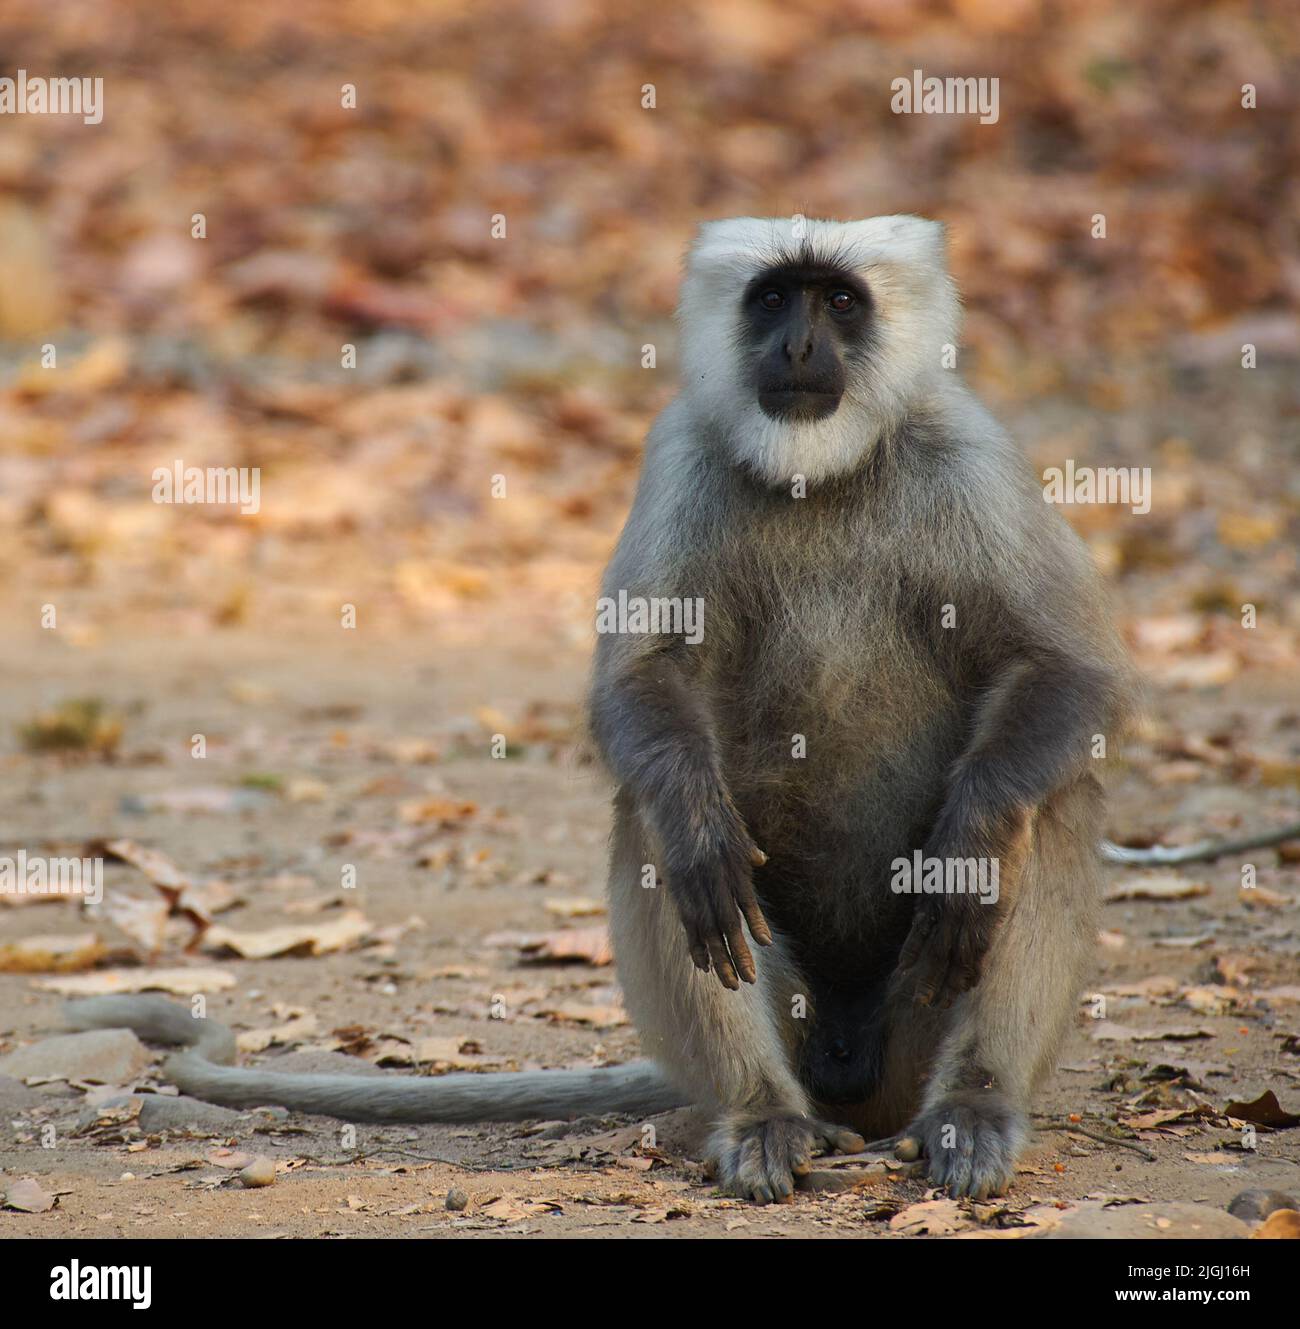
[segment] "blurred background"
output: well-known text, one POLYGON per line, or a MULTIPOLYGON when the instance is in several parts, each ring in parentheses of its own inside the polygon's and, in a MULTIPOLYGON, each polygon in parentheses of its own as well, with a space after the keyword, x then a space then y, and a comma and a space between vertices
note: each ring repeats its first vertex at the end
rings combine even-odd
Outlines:
MULTIPOLYGON (((1300 29, 1292 4, 1003 0, 717 0, 637 6, 581 0, 341 4, 323 0, 238 0, 218 6, 4 0, 0 29, 5 71, 103 77, 104 121, 17 114, 0 118, 0 580, 10 638, 48 701, 131 659, 143 695, 153 650, 191 641, 214 679, 237 641, 297 647, 337 640, 341 604, 354 603, 368 639, 404 641, 433 659, 458 647, 559 668, 576 705, 590 640, 592 590, 628 505, 644 430, 675 384, 674 303, 682 251, 699 219, 737 214, 855 216, 910 210, 945 220, 967 314, 960 367, 1017 434, 1035 462, 1152 466, 1155 501, 1145 517, 1108 505, 1067 509, 1112 583, 1132 647, 1161 695, 1220 688, 1252 670, 1292 670, 1300 624, 1296 566, 1300 376, 1300 29), (261 512, 153 503, 151 472, 180 458, 188 466, 259 466, 261 512), (890 81, 913 71, 1000 79, 1000 117, 891 114, 890 81), (57 632, 41 629, 45 603, 58 606, 57 632), (1258 606, 1259 627, 1241 630, 1245 602, 1258 606)), ((1296 766, 1292 730, 1275 758, 1296 766)))
POLYGON ((674 385, 673 306, 682 251, 699 219, 736 214, 856 216, 911 210, 945 220, 968 312, 961 366, 1044 466, 1064 458, 1154 466, 1157 498, 1151 515, 1074 509, 1109 573, 1139 582, 1149 611, 1195 608, 1198 602, 1270 596, 1292 630, 1300 282, 1300 25, 1290 4, 996 0, 934 2, 739 0, 633 6, 577 0, 357 4, 266 0, 200 5, 5 0, 0 12, 3 71, 104 77, 105 119, 25 115, 0 119, 0 338, 3 342, 0 568, 7 591, 58 591, 87 642, 138 608, 170 632, 200 633, 269 616, 281 622, 365 597, 370 625, 434 621, 457 633, 497 603, 583 635, 594 576, 626 507, 643 430, 674 385), (152 504, 149 474, 179 457, 189 465, 260 465, 263 509, 257 517, 152 504), (913 71, 1000 78, 1000 118, 891 114, 889 83, 913 71), (1244 342, 1258 346, 1259 370, 1240 369, 1244 342), (490 498, 489 478, 508 476, 508 500, 490 498), (57 344, 58 370, 39 366, 44 343, 57 344), (639 367, 645 342, 658 347, 657 369, 639 367), (1106 215, 1107 239, 1091 238, 1093 214, 1106 215), (1241 108, 1244 83, 1257 87, 1257 109, 1241 108), (206 217, 206 239, 190 238, 193 214, 206 217), (341 368, 343 344, 356 346, 356 369, 341 368))

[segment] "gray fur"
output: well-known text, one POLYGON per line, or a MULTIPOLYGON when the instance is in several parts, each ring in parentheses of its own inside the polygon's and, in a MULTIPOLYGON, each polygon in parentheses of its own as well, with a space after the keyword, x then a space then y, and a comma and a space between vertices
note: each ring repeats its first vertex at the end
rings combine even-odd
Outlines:
POLYGON ((882 332, 830 420, 790 425, 757 417, 730 323, 754 274, 796 248, 786 224, 745 219, 704 227, 683 286, 684 390, 652 428, 635 504, 604 580, 603 595, 703 599, 704 641, 629 634, 600 637, 591 700, 592 732, 619 789, 609 896, 619 973, 645 1048, 715 1113, 713 1149, 725 1187, 760 1200, 785 1195, 792 1166, 831 1116, 879 1137, 911 1130, 928 1154, 931 1178, 962 1195, 1003 1189, 1025 1136, 1030 1094, 1052 1064, 1092 954, 1099 910, 1101 805, 1088 744, 1095 733, 1115 734, 1126 710, 1130 676, 1089 558, 1006 435, 953 373, 940 370, 941 344, 956 334, 956 306, 937 228, 917 218, 811 224, 809 260, 838 260, 866 282, 882 332), (902 940, 916 925, 913 900, 889 893, 888 863, 935 839, 954 848, 972 840, 996 851, 1004 866, 1002 902, 972 939, 961 925, 922 947, 919 967, 900 968, 902 940), (867 1037, 881 1039, 860 1101, 817 1103, 800 1076, 820 997, 841 983, 883 992, 867 1037), (769 856, 751 875, 774 942, 754 952, 754 982, 713 943, 701 969, 681 929, 745 906, 733 883, 752 841, 769 856), (958 968, 925 968, 950 943, 960 949, 958 968), (792 760, 793 734, 804 734, 808 756, 792 760), (656 865, 661 887, 644 889, 645 865, 656 865), (811 999, 810 1019, 792 1015, 797 996, 811 999), (955 628, 938 626, 947 605, 956 608, 955 628))
POLYGON ((649 1061, 589 1070, 538 1071, 489 1076, 461 1073, 435 1077, 384 1077, 379 1080, 358 1076, 289 1074, 237 1068, 222 1063, 233 1061, 236 1045, 230 1030, 212 1019, 193 1019, 186 1007, 165 998, 148 996, 107 996, 68 1002, 64 1013, 72 1029, 129 1027, 145 1039, 192 1049, 169 1057, 164 1072, 182 1091, 204 1101, 231 1107, 273 1105, 360 1122, 469 1122, 621 1112, 649 1114, 680 1106, 685 1100, 649 1061))

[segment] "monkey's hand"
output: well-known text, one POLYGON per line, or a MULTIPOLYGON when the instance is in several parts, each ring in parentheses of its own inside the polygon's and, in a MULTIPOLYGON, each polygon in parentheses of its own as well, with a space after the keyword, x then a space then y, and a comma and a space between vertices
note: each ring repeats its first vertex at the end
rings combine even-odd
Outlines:
POLYGON ((674 866, 676 855, 670 852, 667 873, 669 891, 685 927, 691 958, 696 967, 705 974, 712 968, 725 989, 738 990, 741 981, 756 982, 756 967, 744 934, 743 919, 753 940, 762 947, 772 944, 771 930, 759 907, 752 880, 753 869, 766 862, 766 857, 752 841, 736 813, 729 810, 721 817, 719 829, 696 838, 696 852, 674 866), (697 851, 702 840, 707 847, 703 853, 697 851))
POLYGON ((983 960, 992 939, 996 910, 984 904, 974 895, 935 894, 919 896, 911 928, 900 955, 899 969, 909 973, 918 1003, 944 1008, 979 982, 983 960))

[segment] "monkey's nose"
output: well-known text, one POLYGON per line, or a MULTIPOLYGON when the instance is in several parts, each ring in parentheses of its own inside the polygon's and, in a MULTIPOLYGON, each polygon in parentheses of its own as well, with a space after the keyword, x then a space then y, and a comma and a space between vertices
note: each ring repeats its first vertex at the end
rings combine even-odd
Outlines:
POLYGON ((829 1043, 827 1051, 829 1056, 838 1061, 844 1062, 848 1060, 851 1054, 850 1049, 846 1043, 841 1038, 836 1038, 829 1043))

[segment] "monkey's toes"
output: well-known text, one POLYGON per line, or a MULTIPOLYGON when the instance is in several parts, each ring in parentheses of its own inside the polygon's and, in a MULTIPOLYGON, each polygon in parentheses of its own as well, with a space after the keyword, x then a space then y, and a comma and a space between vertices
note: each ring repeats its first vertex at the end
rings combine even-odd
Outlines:
POLYGON ((711 1151, 716 1157, 718 1184, 726 1193, 764 1205, 787 1200, 793 1195, 796 1179, 810 1173, 813 1155, 826 1147, 830 1132, 853 1138, 851 1133, 795 1116, 775 1116, 757 1121, 724 1123, 715 1134, 711 1151))
POLYGON ((815 1153, 854 1154, 865 1152, 868 1146, 864 1138, 856 1132, 831 1123, 813 1122, 815 1153))
POLYGON ((928 1162, 928 1177, 934 1185, 946 1188, 953 1197, 967 1196, 979 1200, 1004 1193, 1012 1179, 1015 1161, 1028 1133, 1025 1116, 994 1089, 956 1091, 925 1112, 908 1129, 906 1135, 920 1141, 928 1162))
POLYGON ((800 1179, 811 1172, 813 1156, 825 1152, 856 1153, 864 1151, 866 1142, 855 1132, 832 1124, 795 1116, 776 1116, 758 1121, 724 1123, 715 1135, 711 1151, 716 1159, 716 1172, 720 1188, 729 1194, 765 1205, 790 1199, 800 1179))

